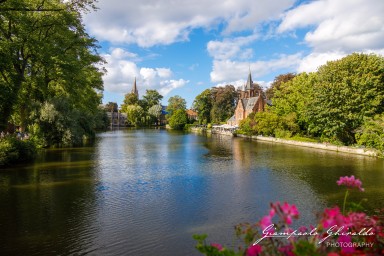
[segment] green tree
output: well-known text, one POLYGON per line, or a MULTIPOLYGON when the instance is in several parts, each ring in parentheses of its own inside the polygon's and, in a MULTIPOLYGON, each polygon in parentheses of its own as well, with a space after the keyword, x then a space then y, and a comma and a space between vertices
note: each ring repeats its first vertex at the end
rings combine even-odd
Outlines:
POLYGON ((122 111, 123 112, 127 114, 127 119, 129 122, 131 124, 137 127, 141 126, 146 123, 146 117, 145 112, 141 106, 135 105, 128 105, 123 108, 122 111))
POLYGON ((215 87, 211 89, 211 92, 213 100, 213 105, 211 111, 211 121, 217 123, 225 121, 230 118, 233 114, 236 106, 237 93, 234 86, 232 85, 227 85, 224 87, 215 87))
POLYGON ((380 114, 372 118, 366 118, 362 126, 358 129, 357 128, 356 136, 356 140, 359 145, 361 145, 365 146, 369 148, 372 148, 380 150, 382 155, 384 154, 384 114, 380 114))
POLYGON ((199 123, 202 124, 206 124, 210 123, 211 120, 210 115, 212 109, 213 103, 213 98, 210 89, 207 89, 198 95, 197 95, 193 103, 193 107, 192 107, 198 114, 199 123))
POLYGON ((186 100, 181 97, 177 95, 176 96, 170 97, 168 101, 167 111, 169 117, 172 116, 175 111, 180 109, 185 111, 186 109, 186 100))
POLYGON ((329 62, 325 65, 320 67, 317 73, 318 80, 314 87, 314 96, 308 106, 309 113, 308 115, 310 124, 309 128, 312 133, 334 141, 340 141, 346 144, 355 143, 355 138, 354 134, 356 129, 362 125, 365 117, 371 117, 384 111, 384 58, 380 56, 355 53, 336 61, 329 62))
POLYGON ((154 105, 148 109, 148 113, 153 119, 154 120, 155 120, 157 125, 158 125, 161 117, 162 111, 162 107, 159 103, 158 105, 154 105))
POLYGON ((163 99, 163 96, 159 94, 160 93, 156 90, 148 90, 147 88, 146 93, 143 97, 143 101, 144 101, 146 106, 149 108, 155 105, 159 105, 160 104, 162 99, 163 99))
POLYGON ((105 110, 108 112, 118 112, 118 107, 117 103, 113 102, 108 102, 105 107, 105 110))
POLYGON ((285 83, 293 79, 296 75, 297 74, 291 73, 285 73, 287 74, 283 74, 276 76, 270 87, 266 90, 266 96, 268 99, 272 99, 274 96, 274 91, 276 91, 280 90, 280 87, 282 83, 285 83))
POLYGON ((272 106, 271 111, 277 114, 278 116, 288 118, 293 118, 293 113, 299 129, 295 125, 295 129, 292 125, 288 125, 291 131, 295 133, 301 131, 305 133, 308 128, 308 107, 309 103, 313 101, 313 88, 317 80, 317 73, 312 73, 308 74, 303 72, 287 82, 279 84, 279 89, 275 89, 274 96, 272 99, 272 106))
POLYGON ((4 1, 1 6, 9 11, 0 12, 0 54, 2 58, 0 65, 0 127, 4 127, 11 117, 16 120, 23 130, 29 125, 33 125, 37 119, 32 119, 30 113, 37 110, 35 108, 58 97, 65 97, 68 102, 68 108, 82 112, 84 117, 96 113, 100 101, 99 93, 103 88, 102 77, 103 71, 95 66, 103 62, 97 51, 96 41, 87 35, 81 20, 81 13, 93 7, 93 1, 83 0, 64 3, 60 1, 44 1, 33 0, 29 1, 4 1))
POLYGON ((188 122, 188 117, 186 111, 182 109, 177 109, 169 119, 169 124, 172 129, 178 130, 182 130, 188 122))
POLYGON ((137 105, 139 104, 139 100, 136 94, 134 93, 128 93, 124 95, 126 96, 125 97, 123 103, 121 107, 124 108, 124 106, 133 105, 137 105))

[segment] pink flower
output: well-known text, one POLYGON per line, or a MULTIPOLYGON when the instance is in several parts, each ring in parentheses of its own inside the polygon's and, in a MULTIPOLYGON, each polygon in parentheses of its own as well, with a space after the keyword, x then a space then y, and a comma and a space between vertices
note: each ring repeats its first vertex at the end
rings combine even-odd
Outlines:
POLYGON ((271 223, 272 225, 271 216, 267 215, 268 216, 264 216, 260 221, 260 225, 263 230, 267 227, 271 225, 271 223))
POLYGON ((253 245, 247 249, 246 254, 248 256, 255 256, 259 255, 262 251, 262 247, 260 245, 256 244, 257 245, 253 245))
POLYGON ((328 228, 333 226, 336 225, 340 227, 343 226, 348 227, 350 223, 350 221, 349 217, 346 217, 341 213, 339 208, 337 207, 333 207, 335 208, 328 208, 324 210, 323 217, 321 221, 322 224, 324 228, 328 228))
POLYGON ((338 242, 343 245, 341 251, 343 253, 349 254, 354 252, 355 251, 353 246, 351 245, 350 244, 352 240, 350 236, 344 235, 342 235, 338 237, 337 242, 338 242))
POLYGON ((352 176, 348 177, 349 176, 342 177, 341 176, 337 182, 338 185, 344 185, 348 187, 349 188, 357 188, 361 191, 364 191, 364 188, 360 187, 362 186, 362 182, 358 179, 355 178, 353 174, 352 176))
POLYGON ((211 243, 211 246, 217 248, 220 252, 223 248, 222 245, 217 243, 211 243))
POLYGON ((299 214, 299 211, 298 211, 296 206, 294 205, 290 205, 286 202, 285 201, 283 205, 278 205, 280 208, 283 215, 283 218, 284 222, 288 224, 288 225, 292 224, 292 217, 297 218, 298 218, 299 214))
POLYGON ((278 249, 283 255, 290 256, 294 256, 293 250, 293 246, 291 245, 284 245, 286 246, 282 246, 278 249))

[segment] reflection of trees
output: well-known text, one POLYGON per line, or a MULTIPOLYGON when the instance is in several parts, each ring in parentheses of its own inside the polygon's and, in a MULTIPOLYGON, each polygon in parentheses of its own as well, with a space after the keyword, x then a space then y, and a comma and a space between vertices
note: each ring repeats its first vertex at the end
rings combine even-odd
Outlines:
POLYGON ((6 255, 29 255, 37 252, 45 255, 54 252, 68 255, 77 250, 86 249, 82 247, 87 241, 84 237, 84 230, 88 230, 92 221, 92 215, 95 211, 94 204, 95 200, 94 179, 94 171, 91 157, 95 148, 80 148, 76 149, 62 149, 50 150, 40 156, 40 160, 33 165, 11 170, 5 170, 0 173, 0 204, 3 209, 0 214, 0 226, 2 231, 0 235, 0 251, 6 255))

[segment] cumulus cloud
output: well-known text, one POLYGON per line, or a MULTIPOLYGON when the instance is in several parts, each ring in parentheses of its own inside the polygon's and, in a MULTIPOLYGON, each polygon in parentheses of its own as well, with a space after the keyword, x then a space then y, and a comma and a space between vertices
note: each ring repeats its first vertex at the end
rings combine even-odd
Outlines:
POLYGON ((152 0, 140 1, 110 0, 100 0, 98 4, 99 9, 97 12, 86 15, 85 22, 91 34, 95 36, 100 40, 104 40, 117 43, 135 43, 143 47, 150 47, 159 44, 167 45, 175 42, 188 40, 189 33, 196 28, 212 29, 220 24, 224 25, 224 33, 229 34, 235 32, 255 29, 256 24, 263 21, 278 18, 281 12, 292 6, 295 0, 258 0, 257 3, 247 0, 212 0, 208 1, 204 0, 195 0, 187 1, 183 0, 165 1, 152 0))
POLYGON ((340 59, 346 56, 347 54, 340 52, 329 52, 325 53, 312 53, 303 58, 298 68, 298 72, 313 72, 317 71, 318 67, 325 64, 329 61, 340 59))
POLYGON ((294 70, 298 68, 302 57, 301 53, 290 55, 282 55, 275 59, 268 61, 257 61, 249 63, 247 62, 240 62, 228 60, 214 60, 213 65, 213 70, 210 75, 211 81, 217 83, 221 83, 227 81, 237 81, 240 75, 246 76, 248 75, 247 71, 251 68, 252 74, 254 78, 262 76, 280 69, 290 68, 294 70))
POLYGON ((354 51, 375 50, 379 50, 384 48, 384 1, 380 0, 353 0, 349 1, 339 0, 320 0, 301 5, 296 8, 291 10, 286 13, 278 29, 280 33, 293 30, 304 27, 313 26, 313 29, 306 33, 305 40, 316 52, 320 52, 343 51, 349 53, 354 51))
POLYGON ((207 48, 209 55, 216 59, 222 60, 235 58, 240 59, 250 59, 253 55, 253 48, 243 48, 253 42, 258 38, 256 34, 250 36, 245 37, 227 38, 222 41, 211 41, 207 43, 207 48))
POLYGON ((104 77, 104 87, 106 91, 125 94, 131 91, 134 80, 136 77, 139 93, 143 95, 146 89, 155 89, 159 91, 159 93, 165 96, 173 90, 186 85, 189 81, 182 79, 177 80, 173 79, 173 71, 169 68, 156 68, 138 67, 135 61, 138 59, 137 54, 129 52, 121 48, 112 48, 109 53, 103 55, 107 62, 106 67, 107 73, 104 77))

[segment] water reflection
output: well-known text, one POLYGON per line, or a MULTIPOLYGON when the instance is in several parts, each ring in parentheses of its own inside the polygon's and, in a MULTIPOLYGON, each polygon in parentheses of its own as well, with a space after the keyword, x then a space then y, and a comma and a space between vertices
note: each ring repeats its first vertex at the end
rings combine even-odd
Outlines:
MULTIPOLYGON (((365 196, 369 198, 368 208, 382 207, 384 197, 383 184, 383 161, 371 158, 347 155, 337 153, 215 135, 205 136, 157 130, 124 130, 102 133, 94 147, 49 150, 33 165, 0 171, 0 204, 3 210, 0 214, 0 253, 7 255, 55 255, 59 254, 134 255, 197 255, 192 238, 193 233, 208 233, 213 240, 224 241, 230 244, 233 239, 233 226, 239 222, 255 221, 265 214, 270 202, 279 200, 297 204, 302 213, 301 224, 308 225, 315 224, 314 214, 325 206, 330 206, 342 200, 344 191, 335 184, 340 175, 354 175, 361 178, 366 189, 365 196)), ((351 194, 358 200, 362 194, 351 194)))

